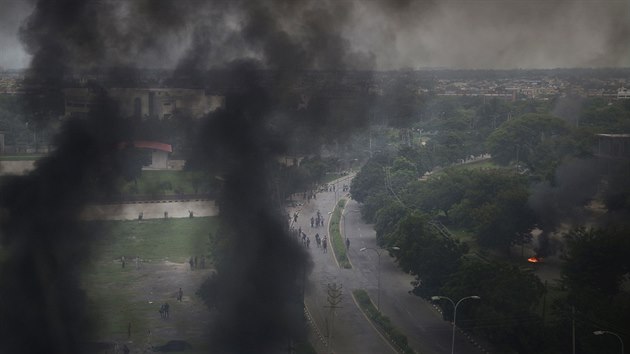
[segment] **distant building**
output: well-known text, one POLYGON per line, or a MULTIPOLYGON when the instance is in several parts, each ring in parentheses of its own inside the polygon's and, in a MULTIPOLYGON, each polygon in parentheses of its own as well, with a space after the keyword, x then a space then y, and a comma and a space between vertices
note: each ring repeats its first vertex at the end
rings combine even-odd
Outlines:
MULTIPOLYGON (((224 96, 206 95, 204 90, 198 89, 170 88, 109 88, 106 93, 117 102, 122 115, 126 117, 168 119, 178 110, 189 114, 194 118, 199 118, 225 105, 224 96)), ((87 114, 93 106, 96 99, 96 93, 89 88, 69 88, 64 90, 65 106, 65 117, 87 114)))
POLYGON ((148 164, 144 165, 142 169, 160 170, 169 168, 169 154, 172 153, 172 146, 169 144, 151 141, 133 141, 130 146, 126 143, 121 143, 119 148, 132 147, 144 151, 148 154, 150 154, 147 159, 148 164))
POLYGON ((608 158, 630 158, 630 134, 597 134, 597 145, 595 148, 595 154, 597 157, 608 158))
POLYGON ((630 89, 623 87, 622 87, 618 89, 617 94, 617 99, 630 99, 630 89))

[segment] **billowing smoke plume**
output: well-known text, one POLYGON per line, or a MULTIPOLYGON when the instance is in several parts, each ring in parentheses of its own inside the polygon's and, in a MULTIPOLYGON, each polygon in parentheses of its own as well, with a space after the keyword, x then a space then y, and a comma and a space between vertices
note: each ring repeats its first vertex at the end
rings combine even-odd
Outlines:
MULTIPOLYGON (((198 147, 190 165, 205 166, 225 183, 219 203, 224 230, 230 240, 217 267, 217 275, 213 282, 217 312, 216 324, 211 334, 212 346, 218 353, 260 353, 277 352, 286 345, 287 340, 304 338, 300 289, 309 271, 310 263, 304 250, 286 231, 286 218, 280 210, 272 174, 276 157, 304 146, 314 146, 328 139, 341 139, 350 129, 363 125, 365 107, 351 103, 351 109, 344 109, 345 117, 336 121, 329 121, 339 109, 330 90, 337 88, 339 76, 324 83, 324 87, 307 93, 311 98, 306 106, 299 110, 297 97, 302 93, 296 86, 308 70, 344 70, 353 62, 366 68, 371 65, 370 56, 352 52, 347 41, 339 36, 346 16, 350 10, 348 2, 330 2, 326 8, 315 1, 243 2, 241 16, 246 20, 239 36, 243 42, 258 52, 258 59, 231 62, 223 69, 236 89, 226 97, 225 109, 210 116, 201 132, 198 147)), ((191 51, 184 62, 196 64, 205 62, 199 58, 199 53, 211 53, 207 37, 196 35, 202 48, 191 51)))
POLYGON ((107 105, 103 103, 101 114, 92 116, 90 121, 83 120, 67 122, 57 138, 56 150, 47 157, 38 161, 36 170, 23 177, 15 177, 5 182, 0 193, 2 247, 5 255, 0 270, 1 287, 0 294, 0 334, 3 352, 18 352, 81 353, 91 324, 83 310, 87 300, 79 285, 79 273, 89 254, 89 246, 95 235, 87 232, 76 220, 85 203, 96 197, 97 192, 107 191, 117 176, 120 162, 116 153, 116 142, 122 137, 120 128, 115 121, 115 113, 107 109, 107 105))
MULTIPOLYGON (((86 297, 78 282, 81 271, 90 254, 90 245, 95 235, 78 222, 78 217, 86 203, 113 191, 113 182, 117 179, 124 163, 118 149, 119 144, 130 139, 129 132, 114 105, 107 97, 105 90, 94 86, 95 106, 86 118, 64 120, 54 143, 54 152, 37 162, 35 170, 23 177, 13 177, 5 181, 0 192, 0 232, 3 254, 0 270, 1 289, 0 294, 0 344, 2 352, 41 353, 83 353, 93 324, 85 312, 86 297)), ((31 94, 27 96, 30 117, 43 125, 58 122, 61 113, 59 106, 63 104, 62 90, 72 73, 127 65, 118 53, 112 54, 111 45, 103 31, 107 24, 97 20, 112 14, 113 3, 70 0, 51 1, 39 1, 21 29, 21 38, 32 57, 26 81, 31 94)), ((135 38, 116 43, 122 46, 142 44, 135 38)))
POLYGON ((622 157, 601 157, 567 160, 557 168, 553 183, 544 182, 534 186, 529 202, 531 207, 535 210, 541 223, 542 232, 537 238, 535 246, 539 256, 546 256, 555 252, 560 241, 557 237, 571 228, 583 226, 588 227, 627 227, 630 219, 630 185, 627 180, 630 173, 629 159, 622 157))
MULTIPOLYGON (((84 310, 86 298, 79 285, 80 268, 88 258, 93 234, 86 232, 77 219, 85 203, 111 190, 111 183, 116 179, 122 162, 117 153, 117 143, 128 138, 115 109, 102 90, 96 90, 95 110, 88 119, 65 121, 54 143, 56 150, 37 163, 34 171, 23 177, 13 177, 4 183, 0 192, 1 223, 0 228, 2 247, 5 253, 0 270, 2 285, 0 292, 0 338, 3 352, 18 352, 81 353, 92 326, 84 310)), ((78 1, 40 1, 22 29, 21 36, 33 57, 27 76, 29 85, 42 105, 35 105, 35 101, 30 101, 29 113, 43 125, 57 119, 55 108, 60 103, 49 105, 44 103, 60 99, 65 78, 73 66, 92 65, 105 50, 96 32, 97 25, 87 19, 94 16, 95 7, 78 1)))
POLYGON ((602 175, 601 166, 596 159, 576 159, 567 161, 557 168, 554 180, 551 183, 547 181, 540 183, 534 187, 529 202, 530 206, 536 211, 543 225, 553 230, 562 222, 579 222, 585 220, 584 208, 596 195, 602 175))
MULTIPOLYGON (((190 164, 211 171, 224 185, 219 202, 224 230, 230 240, 217 267, 217 321, 209 337, 217 353, 261 353, 277 351, 288 339, 303 337, 299 288, 307 275, 310 263, 305 252, 289 237, 272 177, 275 157, 292 150, 315 151, 320 143, 340 141, 351 129, 365 124, 365 102, 337 99, 339 84, 348 69, 372 69, 375 58, 371 54, 354 50, 342 35, 355 5, 348 1, 230 1, 196 2, 40 0, 22 28, 21 37, 32 56, 28 84, 55 100, 71 74, 96 74, 105 84, 134 85, 138 63, 149 67, 179 60, 170 84, 207 88, 217 76, 230 83, 224 109, 208 116, 202 126, 190 164), (305 93, 299 83, 309 70, 326 70, 333 73, 315 89, 305 93), (297 110, 299 97, 309 96, 308 103, 297 110)), ((1 194, 3 248, 8 252, 2 266, 0 341, 9 352, 80 353, 90 325, 84 310, 85 299, 77 281, 83 263, 89 254, 91 239, 76 220, 81 208, 98 193, 104 193, 119 171, 118 142, 131 140, 131 131, 122 127, 115 109, 103 94, 100 107, 85 119, 66 121, 55 143, 56 151, 39 163, 34 173, 8 181, 1 194)), ((386 11, 404 8, 408 2, 401 1, 386 11)), ((354 72, 363 76, 366 91, 370 73, 354 72)))

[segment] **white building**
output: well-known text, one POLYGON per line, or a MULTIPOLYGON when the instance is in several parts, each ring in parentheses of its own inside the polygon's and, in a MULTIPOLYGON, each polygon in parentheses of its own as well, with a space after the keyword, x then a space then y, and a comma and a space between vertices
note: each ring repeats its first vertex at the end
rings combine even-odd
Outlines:
POLYGON ((630 89, 626 88, 622 86, 622 87, 619 88, 617 94, 617 99, 630 99, 630 89))
MULTIPOLYGON (((107 90, 108 95, 118 103, 121 113, 126 117, 168 119, 178 110, 189 114, 194 118, 199 118, 225 105, 224 96, 206 95, 204 90, 198 89, 168 88, 111 88, 107 90)), ((65 117, 88 113, 93 106, 96 99, 96 93, 89 88, 69 88, 64 90, 65 102, 65 117)))

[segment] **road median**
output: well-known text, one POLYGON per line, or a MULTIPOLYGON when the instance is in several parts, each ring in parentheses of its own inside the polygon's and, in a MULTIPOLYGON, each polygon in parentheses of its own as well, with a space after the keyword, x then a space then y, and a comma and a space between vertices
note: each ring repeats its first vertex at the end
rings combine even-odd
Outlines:
POLYGON ((388 317, 383 315, 374 305, 367 292, 362 289, 353 290, 352 295, 360 309, 379 331, 399 353, 406 354, 415 354, 416 352, 408 346, 407 337, 396 328, 393 325, 388 317))
POLYGON ((338 202, 333 211, 329 223, 329 228, 330 242, 333 250, 333 254, 338 263, 341 268, 349 269, 353 268, 347 255, 347 249, 340 231, 340 221, 342 213, 347 201, 344 197, 338 201, 338 202))

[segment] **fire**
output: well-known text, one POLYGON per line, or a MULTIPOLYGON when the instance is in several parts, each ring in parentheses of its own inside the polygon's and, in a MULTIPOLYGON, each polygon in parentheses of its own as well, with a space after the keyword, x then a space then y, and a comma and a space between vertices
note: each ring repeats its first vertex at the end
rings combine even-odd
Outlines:
POLYGON ((527 259, 529 261, 527 262, 534 263, 538 263, 542 261, 542 258, 536 257, 531 257, 527 259))

